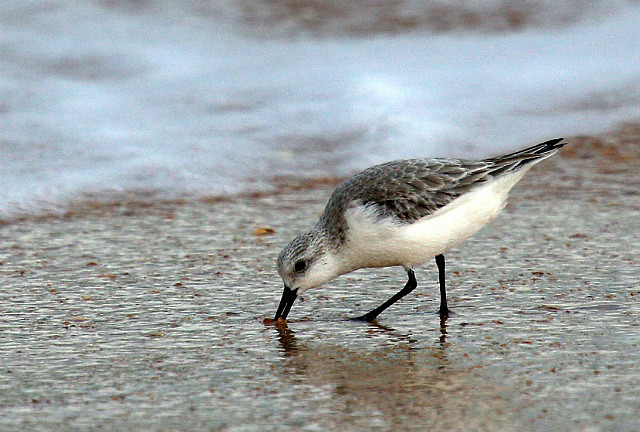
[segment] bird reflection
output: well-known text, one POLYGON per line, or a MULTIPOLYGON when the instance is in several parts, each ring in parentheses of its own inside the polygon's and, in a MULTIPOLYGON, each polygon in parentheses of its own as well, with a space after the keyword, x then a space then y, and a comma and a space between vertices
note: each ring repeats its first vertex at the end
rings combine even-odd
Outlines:
MULTIPOLYGON (((272 324, 278 334, 278 340, 285 356, 290 356, 298 352, 300 348, 297 341, 294 331, 288 327, 288 322, 285 320, 277 320, 268 323, 272 324)), ((369 338, 376 337, 381 334, 393 337, 396 341, 405 343, 409 345, 417 344, 418 340, 408 334, 402 333, 391 327, 380 323, 376 321, 372 321, 364 323, 378 331, 372 332, 368 332, 364 335, 369 338)), ((447 328, 446 324, 448 317, 442 316, 440 319, 440 326, 439 330, 440 334, 438 338, 440 348, 444 350, 448 345, 446 340, 447 336, 447 328)), ((413 349, 410 345, 408 349, 413 349)))
POLYGON ((446 322, 449 316, 445 315, 441 315, 440 318, 440 332, 439 341, 442 348, 445 348, 446 344, 447 331, 446 326, 446 322))
POLYGON ((366 324, 376 330, 376 331, 366 333, 366 336, 370 338, 377 337, 382 334, 384 335, 391 336, 392 339, 398 342, 406 343, 409 347, 407 348, 412 349, 412 345, 416 344, 418 340, 408 334, 400 332, 393 328, 389 326, 381 324, 375 320, 373 321, 366 322, 366 324))
MULTIPOLYGON (((318 337, 299 339, 289 325, 296 326, 301 322, 280 320, 266 326, 265 330, 268 334, 274 331, 284 359, 275 370, 287 384, 296 386, 305 397, 312 398, 314 393, 305 393, 312 389, 333 389, 334 402, 331 406, 339 418, 350 418, 357 413, 378 412, 387 429, 406 429, 419 424, 432 424, 443 429, 461 430, 477 421, 475 416, 450 413, 478 413, 468 408, 480 400, 490 400, 480 418, 486 419, 495 410, 506 412, 505 401, 499 395, 504 388, 478 375, 463 362, 458 363, 451 355, 446 355, 451 346, 447 341, 446 318, 440 324, 438 339, 430 346, 426 346, 414 337, 379 323, 369 323, 365 326, 345 324, 344 335, 337 336, 320 331, 318 337)), ((315 330, 306 328, 311 334, 315 330)))
POLYGON ((273 323, 278 333, 278 339, 281 346, 284 352, 285 356, 290 356, 294 354, 298 351, 298 346, 296 338, 294 332, 288 326, 286 320, 277 320, 273 323))

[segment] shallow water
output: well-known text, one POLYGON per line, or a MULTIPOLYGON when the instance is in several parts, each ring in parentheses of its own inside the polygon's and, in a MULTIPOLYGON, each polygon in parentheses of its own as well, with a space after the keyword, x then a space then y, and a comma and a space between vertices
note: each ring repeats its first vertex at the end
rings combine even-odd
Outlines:
POLYGON ((101 210, 64 218, 22 222, 0 227, 0 353, 0 429, 56 430, 392 430, 592 430, 627 431, 640 429, 640 291, 637 272, 640 255, 637 219, 640 203, 637 193, 620 188, 625 175, 587 176, 575 160, 554 159, 533 170, 512 193, 511 203, 492 225, 447 255, 449 302, 454 314, 442 324, 435 312, 438 304, 436 264, 428 264, 417 270, 418 289, 380 316, 378 325, 346 320, 378 305, 405 284, 402 269, 361 270, 305 294, 294 306, 285 326, 262 323, 275 313, 281 286, 273 264, 281 246, 294 234, 310 226, 322 208, 330 188, 259 198, 238 198, 227 202, 174 204, 101 210), (252 231, 261 225, 276 228, 275 236, 256 236, 252 231))

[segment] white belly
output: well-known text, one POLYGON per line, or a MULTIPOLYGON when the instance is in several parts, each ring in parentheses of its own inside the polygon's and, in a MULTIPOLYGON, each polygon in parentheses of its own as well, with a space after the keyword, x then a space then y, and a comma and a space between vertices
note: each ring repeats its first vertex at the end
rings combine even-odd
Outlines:
POLYGON ((506 204, 508 192, 523 176, 527 170, 521 171, 501 177, 458 198, 434 213, 410 224, 398 224, 390 218, 381 220, 377 218, 374 208, 361 206, 349 209, 346 214, 346 220, 349 227, 346 239, 346 246, 343 252, 347 271, 365 267, 382 267, 400 265, 408 268, 417 266, 461 243, 497 216, 506 204))

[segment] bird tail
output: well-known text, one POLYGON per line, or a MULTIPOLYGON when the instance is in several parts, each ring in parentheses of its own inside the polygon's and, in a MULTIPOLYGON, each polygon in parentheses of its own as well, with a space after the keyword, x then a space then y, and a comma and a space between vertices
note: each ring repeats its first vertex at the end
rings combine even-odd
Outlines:
POLYGON ((487 162, 495 166, 495 170, 492 170, 492 175, 498 175, 504 172, 511 171, 516 171, 525 167, 529 168, 535 164, 555 154, 557 150, 565 145, 564 138, 559 138, 550 140, 510 154, 499 156, 494 158, 486 159, 487 162))

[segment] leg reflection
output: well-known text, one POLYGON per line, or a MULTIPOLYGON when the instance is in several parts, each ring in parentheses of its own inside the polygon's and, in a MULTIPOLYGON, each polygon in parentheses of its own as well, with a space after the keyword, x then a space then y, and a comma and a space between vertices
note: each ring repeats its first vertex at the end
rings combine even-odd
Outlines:
POLYGON ((447 335, 446 322, 449 316, 445 315, 441 315, 440 320, 440 333, 439 340, 442 347, 446 344, 446 337, 447 335))

